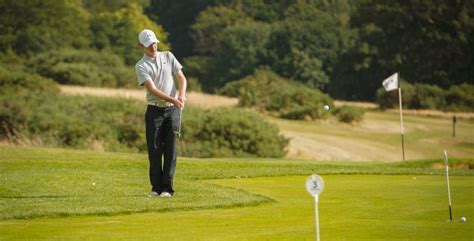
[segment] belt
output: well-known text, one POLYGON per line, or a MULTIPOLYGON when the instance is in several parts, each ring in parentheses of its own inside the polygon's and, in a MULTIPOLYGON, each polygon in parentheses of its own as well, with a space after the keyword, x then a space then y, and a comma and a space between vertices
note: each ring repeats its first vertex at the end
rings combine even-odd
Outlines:
POLYGON ((169 102, 148 102, 148 105, 159 107, 169 107, 173 106, 173 104, 169 102))

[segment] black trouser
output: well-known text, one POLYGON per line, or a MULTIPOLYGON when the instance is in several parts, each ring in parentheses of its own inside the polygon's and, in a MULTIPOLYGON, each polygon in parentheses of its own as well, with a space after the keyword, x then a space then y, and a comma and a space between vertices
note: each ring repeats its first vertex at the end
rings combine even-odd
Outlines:
POLYGON ((173 106, 164 108, 148 105, 145 117, 146 125, 146 136, 150 166, 149 173, 152 190, 160 194, 164 192, 174 193, 173 186, 173 179, 176 166, 177 155, 176 150, 176 136, 173 130, 177 130, 179 123, 179 109, 173 106), (162 160, 162 155, 164 159, 164 163, 162 160))

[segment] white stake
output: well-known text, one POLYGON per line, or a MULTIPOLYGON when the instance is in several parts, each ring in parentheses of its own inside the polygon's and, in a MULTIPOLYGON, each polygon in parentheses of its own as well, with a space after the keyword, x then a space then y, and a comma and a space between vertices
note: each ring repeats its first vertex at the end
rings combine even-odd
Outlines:
POLYGON ((306 185, 307 190, 309 194, 313 197, 314 197, 315 207, 315 214, 316 234, 316 241, 320 241, 319 223, 319 219, 318 206, 319 195, 324 189, 324 182, 322 178, 318 175, 313 174, 307 178, 306 185))
POLYGON ((316 231, 316 240, 319 241, 320 241, 320 235, 319 222, 318 205, 318 195, 316 195, 314 196, 315 204, 315 215, 316 231))

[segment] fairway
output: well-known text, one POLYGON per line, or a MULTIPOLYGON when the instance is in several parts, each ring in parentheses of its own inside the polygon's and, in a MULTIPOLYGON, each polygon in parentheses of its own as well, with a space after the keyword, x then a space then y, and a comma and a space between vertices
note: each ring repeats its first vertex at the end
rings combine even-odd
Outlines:
MULTIPOLYGON (((146 159, 145 155, 37 148, 10 148, 0 147, 0 177, 3 182, 0 192, 0 207, 2 218, 0 222, 0 240, 7 240, 181 240, 314 240, 315 233, 313 200, 306 191, 304 183, 308 174, 317 173, 323 176, 326 187, 320 198, 321 240, 470 240, 474 238, 472 219, 474 215, 474 173, 469 169, 452 169, 451 183, 455 222, 447 222, 448 217, 446 187, 443 171, 430 168, 437 161, 425 161, 387 164, 367 163, 290 161, 265 159, 180 159, 177 176, 177 195, 171 199, 147 198, 146 159), (468 217, 468 221, 464 223, 458 222, 460 215, 468 217)), ((467 161, 453 160, 458 163, 467 161)))
MULTIPOLYGON (((103 217, 94 216, 62 218, 44 218, 29 220, 4 220, 0 226, 3 239, 32 239, 113 240, 303 240, 314 240, 314 212, 312 200, 304 189, 305 176, 291 176, 289 177, 276 177, 216 180, 211 183, 241 189, 249 192, 267 196, 275 201, 260 206, 225 209, 138 214, 103 217), (160 233, 153 232, 159 228, 160 233)), ((322 234, 322 240, 469 240, 473 238, 473 222, 461 223, 457 221, 448 223, 443 177, 420 176, 415 179, 410 176, 337 175, 339 176, 325 176, 326 188, 320 199, 320 218, 322 234)), ((454 177, 452 181, 456 213, 472 217, 474 213, 472 177, 454 177)))

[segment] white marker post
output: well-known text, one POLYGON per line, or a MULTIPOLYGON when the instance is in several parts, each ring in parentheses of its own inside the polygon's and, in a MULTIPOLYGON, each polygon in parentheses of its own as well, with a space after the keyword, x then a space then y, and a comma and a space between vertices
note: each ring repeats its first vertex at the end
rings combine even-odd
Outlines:
POLYGON ((444 150, 444 154, 446 169, 446 179, 447 183, 448 197, 449 210, 450 220, 452 223, 452 215, 451 200, 450 189, 449 176, 449 172, 448 159, 447 152, 448 151, 444 150))
POLYGON ((324 187, 324 183, 322 177, 318 175, 314 174, 310 176, 309 176, 306 181, 306 188, 309 194, 314 197, 315 205, 315 213, 316 233, 316 241, 320 241, 319 223, 318 204, 318 200, 319 194, 323 191, 324 187))

